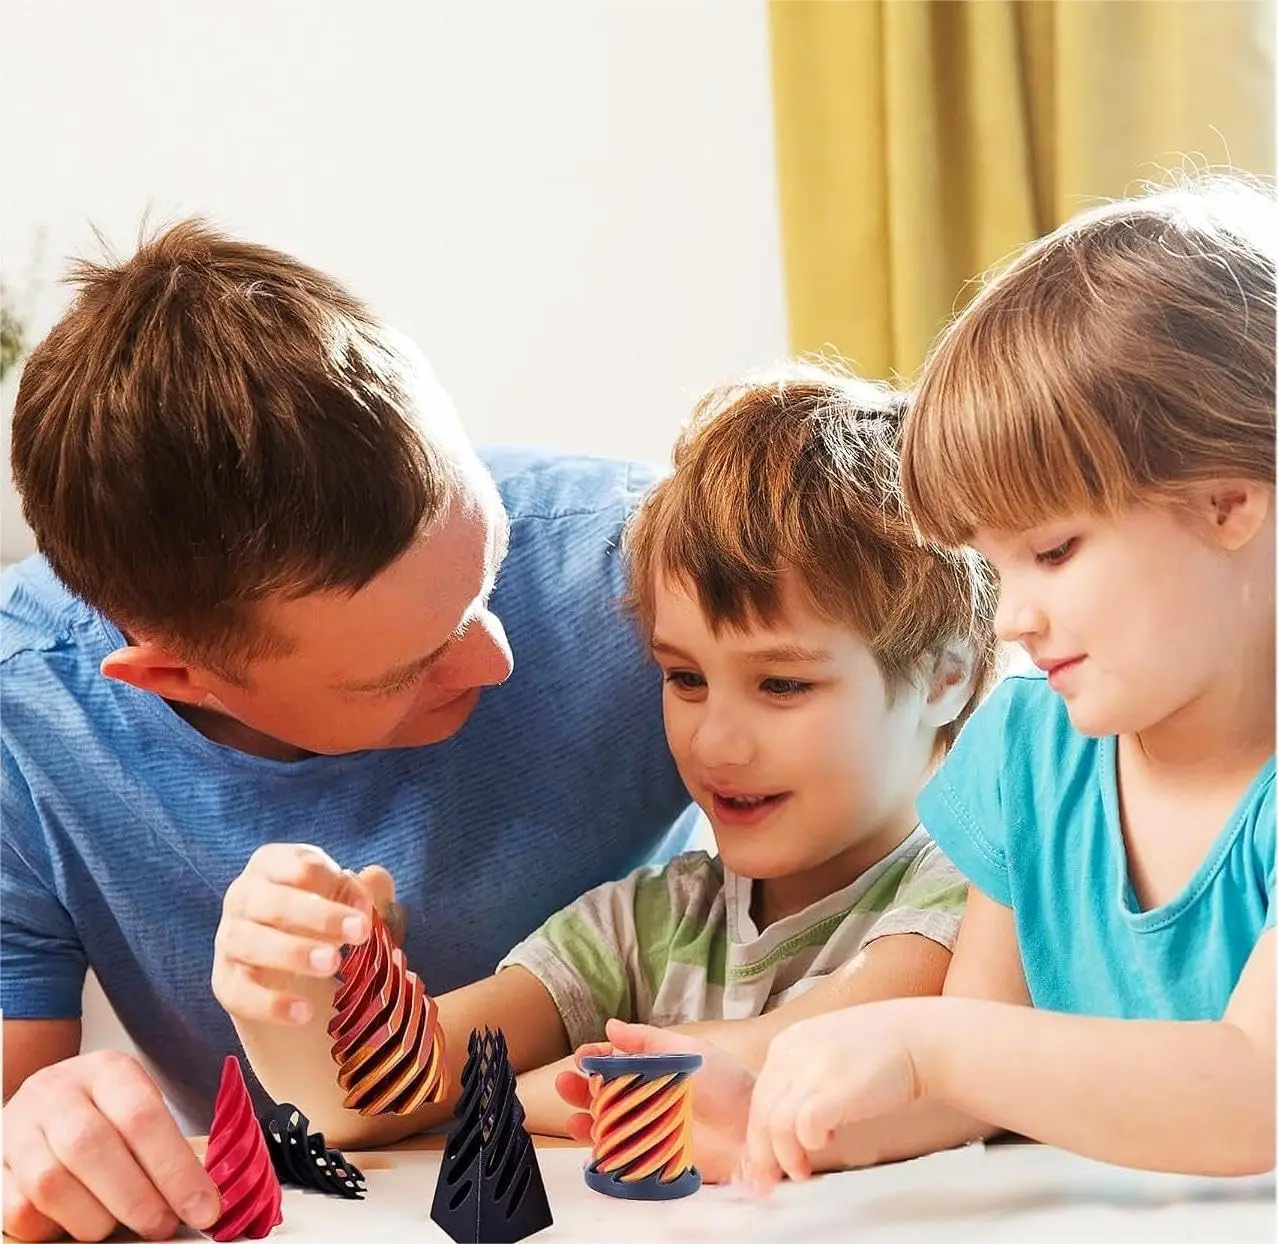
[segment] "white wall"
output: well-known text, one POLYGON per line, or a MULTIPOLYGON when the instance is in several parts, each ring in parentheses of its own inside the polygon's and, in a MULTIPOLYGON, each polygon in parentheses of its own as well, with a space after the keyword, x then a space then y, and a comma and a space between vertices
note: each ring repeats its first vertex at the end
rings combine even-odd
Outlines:
MULTIPOLYGON (((4 173, 0 193, 0 271, 21 284, 30 278, 33 248, 43 232, 43 281, 26 292, 37 337, 57 318, 66 294, 52 283, 66 254, 94 250, 90 221, 128 254, 146 209, 158 221, 193 212, 331 270, 416 339, 431 358, 477 441, 536 444, 665 460, 680 421, 700 388, 785 352, 764 0, 369 0, 184 0, 7 0, 3 20, 4 173)), ((30 547, 9 488, 4 490, 2 555, 9 561, 30 547)), ((7 438, 12 379, 1 412, 7 438)))

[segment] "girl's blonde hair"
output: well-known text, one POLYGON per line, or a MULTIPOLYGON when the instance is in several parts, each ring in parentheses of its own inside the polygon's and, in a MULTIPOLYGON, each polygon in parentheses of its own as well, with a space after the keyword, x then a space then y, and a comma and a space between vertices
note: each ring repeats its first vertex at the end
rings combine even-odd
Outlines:
POLYGON ((976 529, 1023 530, 1072 512, 1114 513, 1136 500, 1174 499, 1195 482, 1230 477, 1273 483, 1275 462, 1275 253, 1278 248, 1278 207, 1271 193, 1239 178, 1210 178, 1088 211, 1025 250, 1007 269, 989 282, 939 339, 926 362, 902 442, 902 485, 912 515, 922 535, 952 546, 967 543, 976 529))

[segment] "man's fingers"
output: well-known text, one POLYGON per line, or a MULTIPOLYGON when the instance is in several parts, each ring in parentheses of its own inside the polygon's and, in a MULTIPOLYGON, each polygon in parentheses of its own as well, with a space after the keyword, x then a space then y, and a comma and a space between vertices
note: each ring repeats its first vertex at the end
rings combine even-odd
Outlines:
MULTIPOLYGON (((386 910, 395 901, 395 886, 391 874, 384 868, 378 865, 372 865, 363 869, 355 876, 362 890, 379 910, 386 910)), ((348 895, 338 893, 331 896, 341 901, 346 902, 350 901, 348 895)))
POLYGON ((176 1224, 176 1218, 135 1157, 115 1124, 106 1118, 91 1099, 81 1096, 80 1101, 45 1122, 45 1135, 54 1157, 111 1218, 147 1238, 167 1238, 176 1224))
POLYGON ((40 1242, 63 1239, 66 1233, 62 1226, 39 1211, 20 1189, 18 1178, 6 1163, 1 1179, 3 1194, 3 1228, 6 1235, 16 1240, 40 1242))
POLYGON ((40 1131, 33 1129, 23 1134, 20 1144, 6 1146, 6 1165, 13 1178, 5 1181, 6 1230, 22 1238, 47 1239, 47 1234, 23 1235, 22 1226, 39 1228, 45 1220, 61 1225, 55 1239, 66 1233, 79 1240, 102 1240, 115 1229, 116 1219, 70 1170, 40 1131), (34 1214, 23 1214, 14 1206, 14 1217, 22 1219, 15 1230, 9 1226, 11 1183, 16 1184, 16 1191, 29 1202, 34 1214))
POLYGON ((264 925, 252 923, 242 918, 228 916, 223 919, 217 934, 219 950, 227 960, 256 969, 265 969, 326 979, 334 975, 340 963, 338 947, 264 925))
MULTIPOLYGON (((253 884, 245 884, 238 915, 247 921, 304 937, 312 938, 335 947, 344 944, 358 944, 367 939, 371 927, 369 915, 354 906, 333 901, 316 893, 282 884, 263 884, 261 879, 253 879, 253 884)), ((223 918, 234 918, 234 912, 223 918)))
POLYGON ((350 878, 332 858, 319 848, 308 844, 268 843, 256 850, 251 857, 245 872, 284 886, 301 889, 325 897, 333 898, 350 885, 350 878))
MULTIPOLYGON (((137 1076, 98 1080, 94 1087, 94 1100, 103 1115, 124 1140, 160 1203, 198 1231, 211 1225, 220 1213, 219 1197, 213 1181, 181 1133, 153 1082, 139 1067, 137 1076)), ((133 1220, 117 1214, 124 1223, 133 1220)))
POLYGON ((281 1024, 306 1024, 314 1015, 314 1008, 310 1000, 300 994, 269 987, 261 982, 250 968, 237 964, 227 964, 223 966, 214 965, 213 992, 225 1010, 236 1019, 281 1024))

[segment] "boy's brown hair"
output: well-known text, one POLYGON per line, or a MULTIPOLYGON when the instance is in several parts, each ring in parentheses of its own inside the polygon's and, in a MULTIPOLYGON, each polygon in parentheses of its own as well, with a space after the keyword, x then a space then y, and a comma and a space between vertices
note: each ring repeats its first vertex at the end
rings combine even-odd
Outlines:
POLYGON ((674 471, 652 488, 625 531, 632 604, 647 638, 653 634, 656 586, 663 575, 690 586, 714 631, 779 621, 785 572, 797 574, 818 613, 862 636, 877 659, 890 689, 906 681, 919 682, 928 658, 940 655, 953 641, 969 642, 975 654, 974 692, 962 715, 939 733, 947 747, 994 678, 996 659, 992 604, 983 563, 974 555, 921 545, 905 513, 899 485, 898 441, 908 397, 885 385, 869 383, 822 367, 793 363, 780 371, 715 390, 701 399, 674 450, 674 471))
POLYGON ((1214 478, 1240 477, 1273 484, 1275 465, 1275 254, 1278 249, 1278 208, 1271 194, 1239 179, 1207 178, 1087 212, 1032 246, 984 288, 939 339, 924 367, 904 437, 901 479, 911 512, 925 536, 954 546, 968 541, 978 527, 1020 532, 1072 512, 1113 514, 1134 501, 1178 499, 1189 486, 1214 478))
POLYGON ((131 260, 112 266, 80 261, 70 275, 80 288, 72 306, 25 362, 13 419, 12 466, 26 517, 50 566, 70 590, 126 629, 171 644, 182 656, 234 673, 245 661, 281 646, 253 617, 252 605, 269 595, 358 589, 398 557, 445 503, 451 466, 422 430, 413 390, 421 380, 410 357, 350 294, 332 279, 284 254, 224 236, 191 219, 144 243, 131 260))

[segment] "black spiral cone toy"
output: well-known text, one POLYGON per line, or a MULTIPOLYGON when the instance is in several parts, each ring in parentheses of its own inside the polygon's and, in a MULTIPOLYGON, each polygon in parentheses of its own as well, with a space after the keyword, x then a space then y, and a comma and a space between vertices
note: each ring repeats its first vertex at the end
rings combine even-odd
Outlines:
POLYGON ((513 1244, 553 1224, 535 1149, 524 1125, 525 1113, 515 1091, 515 1079, 503 1033, 473 1029, 461 1078, 462 1092, 445 1149, 431 1213, 432 1220, 458 1244, 513 1244))
POLYGON ((291 1103, 281 1103, 262 1115, 260 1121, 274 1168, 281 1183, 347 1199, 363 1199, 366 1181, 361 1171, 338 1150, 327 1148, 323 1133, 310 1133, 308 1119, 291 1103))

